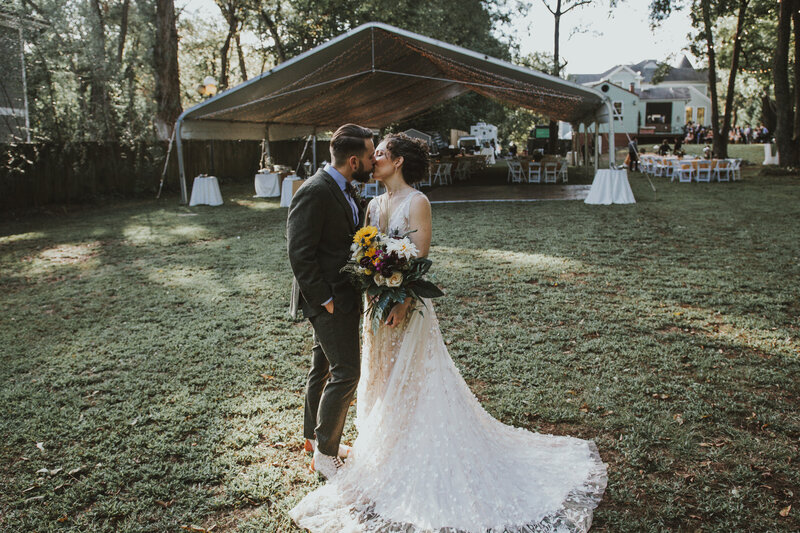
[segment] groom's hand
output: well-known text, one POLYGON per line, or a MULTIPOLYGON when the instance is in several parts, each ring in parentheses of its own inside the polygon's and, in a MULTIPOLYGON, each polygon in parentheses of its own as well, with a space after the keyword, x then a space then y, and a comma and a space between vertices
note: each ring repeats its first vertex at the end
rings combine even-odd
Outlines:
POLYGON ((334 304, 333 300, 332 300, 325 304, 324 303, 324 307, 329 314, 333 314, 334 312, 334 304))

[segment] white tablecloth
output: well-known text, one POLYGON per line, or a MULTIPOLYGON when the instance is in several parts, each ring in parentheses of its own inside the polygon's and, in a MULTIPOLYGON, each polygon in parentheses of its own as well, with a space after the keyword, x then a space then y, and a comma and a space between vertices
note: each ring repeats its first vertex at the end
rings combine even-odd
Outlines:
POLYGON ((604 169, 597 171, 590 190, 585 202, 587 204, 609 205, 614 203, 619 204, 626 204, 635 203, 635 199, 629 184, 626 170, 614 170, 604 169))
POLYGON ((277 197, 281 195, 279 174, 275 173, 259 173, 255 175, 255 185, 256 197, 277 197))
POLYGON ((219 187, 217 178, 212 176, 208 177, 203 177, 199 176, 194 179, 190 202, 189 206, 202 205, 206 205, 215 206, 222 205, 223 201, 219 187))
POLYGON ((300 178, 296 176, 287 176, 283 181, 281 190, 281 194, 280 207, 289 207, 291 202, 293 193, 292 186, 292 182, 300 180, 300 178))

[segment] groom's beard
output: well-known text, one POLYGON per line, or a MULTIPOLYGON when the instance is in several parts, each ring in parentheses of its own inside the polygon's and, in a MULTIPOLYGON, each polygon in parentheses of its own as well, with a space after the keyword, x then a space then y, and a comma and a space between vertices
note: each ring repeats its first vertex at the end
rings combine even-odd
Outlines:
POLYGON ((359 166, 358 170, 354 171, 352 175, 352 178, 360 183, 366 183, 370 180, 371 176, 371 172, 365 171, 363 163, 359 161, 359 166))

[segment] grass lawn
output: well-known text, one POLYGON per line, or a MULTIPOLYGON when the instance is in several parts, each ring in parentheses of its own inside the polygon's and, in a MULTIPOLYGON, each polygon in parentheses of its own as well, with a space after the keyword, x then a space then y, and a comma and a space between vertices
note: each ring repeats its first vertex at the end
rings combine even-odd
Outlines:
MULTIPOLYGON (((642 175, 634 174, 630 182, 639 203, 631 206, 589 206, 577 201, 435 205, 432 254, 437 280, 448 294, 435 303, 456 366, 491 414, 504 422, 536 431, 594 439, 609 467, 609 489, 595 516, 594 531, 800 531, 800 334, 800 178, 751 176, 739 183, 683 184, 658 181, 655 195, 642 175)), ((169 532, 192 526, 215 531, 294 532, 286 511, 319 483, 301 449, 302 388, 309 361, 311 327, 287 316, 290 279, 284 237, 286 212, 273 200, 252 199, 252 188, 223 185, 224 207, 179 207, 175 198, 133 202, 70 214, 46 215, 0 224, 0 532, 81 531, 169 532)), ((350 421, 345 440, 354 438, 350 421)))

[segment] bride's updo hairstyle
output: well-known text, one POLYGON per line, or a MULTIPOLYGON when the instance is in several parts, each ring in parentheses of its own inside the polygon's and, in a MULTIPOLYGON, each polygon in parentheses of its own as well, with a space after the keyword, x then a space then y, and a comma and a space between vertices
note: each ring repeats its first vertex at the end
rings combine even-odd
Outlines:
POLYGON ((429 168, 429 150, 427 144, 420 139, 412 138, 403 133, 396 133, 386 136, 385 140, 392 159, 399 157, 403 157, 402 173, 405 181, 408 185, 412 185, 423 180, 427 177, 429 168))

